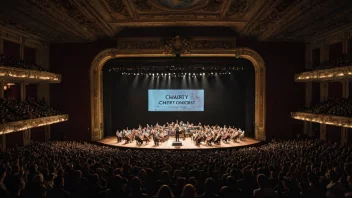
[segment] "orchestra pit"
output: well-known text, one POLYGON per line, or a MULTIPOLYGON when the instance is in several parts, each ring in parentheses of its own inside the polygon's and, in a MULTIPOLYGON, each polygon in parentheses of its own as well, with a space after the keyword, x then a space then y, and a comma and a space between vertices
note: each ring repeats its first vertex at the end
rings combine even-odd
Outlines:
POLYGON ((59 198, 63 197, 132 198, 149 197, 158 198, 257 197, 352 197, 352 92, 352 1, 346 0, 87 0, 3 0, 0 10, 0 198, 59 198))

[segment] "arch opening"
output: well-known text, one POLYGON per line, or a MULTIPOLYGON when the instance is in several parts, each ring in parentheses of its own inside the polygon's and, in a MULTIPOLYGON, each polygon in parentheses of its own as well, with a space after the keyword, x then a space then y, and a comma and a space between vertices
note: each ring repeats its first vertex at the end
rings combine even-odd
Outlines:
MULTIPOLYGON (((104 127, 103 98, 103 73, 102 69, 106 62, 112 59, 118 58, 145 57, 153 57, 157 58, 176 57, 170 54, 153 53, 147 54, 149 53, 127 53, 122 50, 112 48, 101 51, 94 59, 91 65, 90 73, 91 97, 91 140, 96 141, 104 138, 104 127)), ((254 67, 255 89, 255 107, 254 118, 255 122, 254 131, 255 139, 262 141, 266 140, 265 125, 265 64, 261 56, 256 52, 248 48, 238 48, 231 50, 218 50, 215 55, 211 51, 195 54, 181 55, 185 57, 234 57, 248 59, 254 67)))

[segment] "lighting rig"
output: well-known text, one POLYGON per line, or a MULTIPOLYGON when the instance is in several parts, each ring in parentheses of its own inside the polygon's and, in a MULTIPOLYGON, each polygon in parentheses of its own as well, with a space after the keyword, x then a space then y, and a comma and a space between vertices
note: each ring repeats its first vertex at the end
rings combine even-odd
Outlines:
POLYGON ((146 76, 159 78, 162 77, 196 77, 207 76, 207 77, 223 75, 229 75, 234 72, 244 71, 244 68, 240 66, 222 67, 186 67, 188 68, 182 67, 177 67, 171 66, 169 67, 139 67, 135 68, 117 67, 110 68, 109 72, 117 72, 122 75, 137 76, 146 76))

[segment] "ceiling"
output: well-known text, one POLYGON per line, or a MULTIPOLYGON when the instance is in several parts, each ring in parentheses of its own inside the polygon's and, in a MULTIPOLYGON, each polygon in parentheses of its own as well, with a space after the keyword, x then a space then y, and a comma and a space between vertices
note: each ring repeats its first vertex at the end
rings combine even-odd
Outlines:
MULTIPOLYGON (((327 33, 335 29, 346 27, 352 24, 352 0, 3 0, 0 9, 0 25, 9 28, 27 33, 53 43, 62 42, 81 42, 94 41, 101 38, 114 38, 126 29, 145 27, 226 27, 232 30, 236 36, 251 37, 263 40, 307 41, 321 34, 327 33)), ((206 31, 203 36, 208 36, 206 31)))

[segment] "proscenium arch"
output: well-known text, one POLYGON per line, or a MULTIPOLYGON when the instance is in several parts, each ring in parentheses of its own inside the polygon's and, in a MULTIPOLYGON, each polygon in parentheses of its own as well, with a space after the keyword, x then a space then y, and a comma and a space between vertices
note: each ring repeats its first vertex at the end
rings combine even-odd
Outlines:
MULTIPOLYGON (((127 53, 122 50, 111 48, 102 51, 96 55, 91 65, 90 72, 90 83, 91 115, 91 140, 96 141, 104 138, 103 97, 103 75, 102 68, 108 60, 116 58, 139 57, 154 57, 158 58, 167 57, 176 57, 171 54, 164 54, 158 51, 149 53, 138 51, 131 53, 127 53)), ((266 141, 265 120, 266 111, 265 92, 266 94, 265 85, 265 64, 263 58, 255 51, 249 48, 237 48, 229 50, 222 49, 216 50, 200 50, 196 53, 180 55, 186 57, 231 57, 244 58, 250 61, 253 65, 255 69, 255 139, 262 141, 266 141)))

